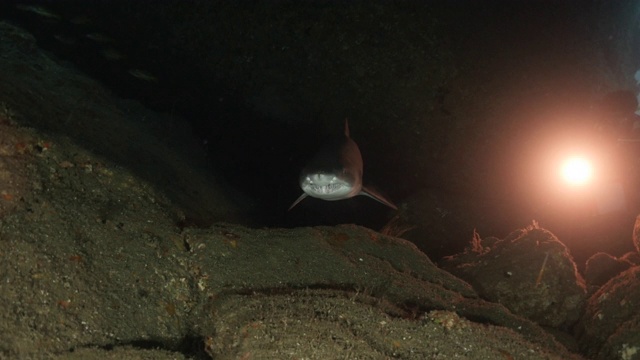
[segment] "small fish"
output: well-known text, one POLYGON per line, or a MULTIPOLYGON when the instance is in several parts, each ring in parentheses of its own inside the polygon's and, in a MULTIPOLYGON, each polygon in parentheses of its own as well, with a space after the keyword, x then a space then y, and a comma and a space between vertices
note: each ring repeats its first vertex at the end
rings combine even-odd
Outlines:
POLYGON ((107 36, 101 33, 90 33, 85 35, 86 38, 96 42, 99 43, 112 43, 116 41, 112 38, 107 36))
POLYGON ((141 80, 151 82, 157 82, 158 80, 157 78, 148 72, 138 69, 131 69, 130 71, 129 69, 129 74, 141 80))
POLYGON ((106 48, 101 51, 101 52, 104 57, 108 60, 113 61, 118 61, 123 59, 127 57, 114 48, 106 48))
POLYGON ((69 20, 70 22, 76 25, 88 25, 92 23, 92 20, 86 15, 81 15, 73 17, 69 20))
POLYGON ((22 4, 18 4, 17 3, 16 8, 22 11, 30 12, 40 16, 52 19, 59 20, 60 16, 40 6, 22 4))
POLYGON ((75 45, 76 43, 76 39, 71 37, 66 36, 61 34, 57 34, 53 36, 58 42, 59 42, 66 45, 75 45))
POLYGON ((289 211, 308 196, 330 201, 346 199, 359 195, 364 195, 370 197, 379 202, 397 210, 396 205, 371 188, 364 187, 362 182, 363 168, 363 163, 360 151, 357 145, 350 137, 349 132, 348 121, 345 119, 345 126, 344 135, 327 144, 303 170, 300 177, 300 186, 304 193, 290 206, 289 211))

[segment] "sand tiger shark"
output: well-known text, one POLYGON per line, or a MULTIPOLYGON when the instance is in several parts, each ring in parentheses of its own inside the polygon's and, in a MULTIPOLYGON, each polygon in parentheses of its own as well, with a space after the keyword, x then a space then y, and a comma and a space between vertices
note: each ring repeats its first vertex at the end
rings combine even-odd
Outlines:
POLYGON ((346 199, 359 195, 364 195, 370 197, 379 202, 397 210, 396 206, 373 189, 364 187, 362 182, 363 168, 363 162, 360 151, 356 143, 350 138, 348 121, 345 120, 344 136, 334 139, 321 149, 308 165, 302 171, 300 177, 300 186, 304 193, 290 206, 289 211, 308 196, 330 201, 346 199))

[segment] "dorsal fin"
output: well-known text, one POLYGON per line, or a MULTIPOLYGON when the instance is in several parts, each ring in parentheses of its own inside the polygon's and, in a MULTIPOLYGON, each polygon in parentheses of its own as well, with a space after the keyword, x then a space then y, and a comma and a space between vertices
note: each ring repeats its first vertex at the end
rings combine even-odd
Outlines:
POLYGON ((348 139, 350 136, 350 135, 348 123, 348 118, 345 118, 345 135, 348 139))

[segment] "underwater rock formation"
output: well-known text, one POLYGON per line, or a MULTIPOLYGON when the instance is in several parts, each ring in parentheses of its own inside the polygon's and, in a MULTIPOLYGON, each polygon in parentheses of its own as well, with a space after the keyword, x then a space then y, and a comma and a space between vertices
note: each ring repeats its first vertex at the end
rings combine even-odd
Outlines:
POLYGON ((476 235, 470 247, 463 253, 446 258, 441 262, 444 269, 469 282, 483 298, 502 304, 516 314, 523 316, 541 325, 562 329, 567 329, 577 321, 581 314, 586 295, 584 281, 579 274, 567 248, 550 232, 535 225, 527 228, 518 230, 501 240, 493 240, 491 244, 487 244, 476 235))
POLYGON ((640 305, 640 266, 635 266, 610 280, 589 298, 587 302, 585 312, 577 326, 580 344, 584 353, 595 359, 618 359, 627 360, 638 359, 640 355, 640 305))

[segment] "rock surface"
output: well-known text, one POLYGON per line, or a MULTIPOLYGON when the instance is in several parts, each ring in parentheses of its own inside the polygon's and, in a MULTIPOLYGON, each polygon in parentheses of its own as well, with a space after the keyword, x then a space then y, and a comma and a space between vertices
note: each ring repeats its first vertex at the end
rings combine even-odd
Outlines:
POLYGON ((636 219, 634 226, 632 238, 633 239, 633 243, 637 252, 640 253, 640 214, 636 219))
POLYGON ((585 312, 577 327, 579 332, 582 349, 590 358, 599 359, 620 359, 625 360, 640 359, 640 305, 640 266, 635 266, 612 279, 602 287, 588 299, 585 312))
POLYGON ((581 315, 586 296, 584 281, 579 273, 566 247, 550 232, 535 225, 514 232, 502 240, 492 240, 491 244, 484 243, 477 234, 470 247, 463 253, 445 259, 442 263, 443 268, 469 282, 483 298, 502 304, 515 313, 528 318, 542 325, 565 330, 575 323, 581 315))
POLYGON ((597 359, 610 359, 633 360, 640 359, 640 260, 640 216, 638 216, 633 230, 632 240, 638 252, 630 252, 618 259, 613 259, 609 256, 601 255, 594 260, 594 267, 601 269, 594 272, 604 278, 618 274, 608 281, 590 296, 587 302, 584 314, 576 327, 582 351, 590 357, 597 359))
POLYGON ((587 260, 585 268, 585 280, 589 289, 598 289, 612 278, 633 266, 634 264, 627 260, 623 257, 617 258, 609 254, 600 252, 595 254, 587 260))

